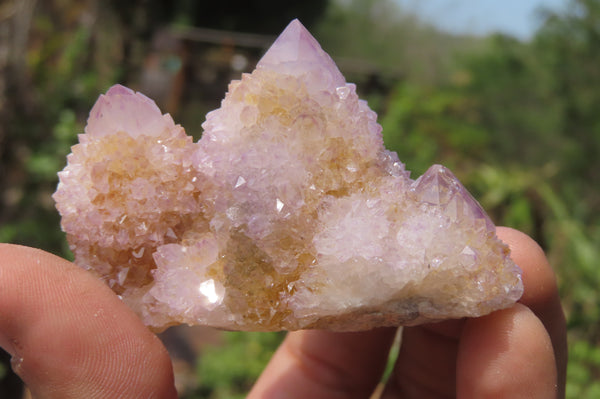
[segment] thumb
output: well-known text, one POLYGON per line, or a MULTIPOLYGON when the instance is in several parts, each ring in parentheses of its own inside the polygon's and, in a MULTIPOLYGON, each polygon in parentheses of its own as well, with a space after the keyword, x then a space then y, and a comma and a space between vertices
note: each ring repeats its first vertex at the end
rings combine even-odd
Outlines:
POLYGON ((69 262, 39 250, 0 243, 0 345, 12 355, 13 368, 28 386, 36 398, 176 398, 172 367, 168 354, 156 336, 146 329, 139 319, 105 285, 88 273, 69 262))

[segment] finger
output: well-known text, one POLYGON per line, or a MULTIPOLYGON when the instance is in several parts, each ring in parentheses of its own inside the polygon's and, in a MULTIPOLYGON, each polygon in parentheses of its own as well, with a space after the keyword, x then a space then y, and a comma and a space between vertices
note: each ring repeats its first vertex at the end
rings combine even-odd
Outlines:
POLYGON ((499 311, 483 317, 468 320, 463 330, 457 360, 457 398, 513 398, 544 399, 557 397, 557 374, 552 344, 546 329, 538 317, 526 306, 518 304, 511 308, 499 311))
POLYGON ((249 399, 290 398, 320 398, 337 399, 368 398, 380 380, 391 344, 395 335, 395 329, 385 328, 366 332, 340 333, 312 330, 293 332, 288 335, 273 357, 248 397, 249 399))
POLYGON ((415 327, 408 327, 403 329, 400 351, 393 371, 382 395, 382 399, 405 398, 447 398, 455 396, 456 360, 458 349, 458 338, 465 320, 451 320, 445 322, 429 324, 415 327))
POLYGON ((0 243, 0 344, 13 356, 13 367, 37 398, 176 398, 172 368, 168 354, 156 336, 148 331, 137 317, 105 285, 88 273, 69 262, 39 250, 0 243))
POLYGON ((522 232, 507 227, 498 227, 498 235, 511 249, 511 258, 523 269, 523 280, 525 291, 519 302, 530 308, 541 321, 548 332, 554 349, 559 389, 559 394, 563 396, 566 383, 567 348, 565 316, 560 301, 555 274, 548 262, 543 251, 536 242, 522 232))
MULTIPOLYGON (((413 327, 404 329, 401 348, 395 368, 386 387, 383 398, 408 398, 417 397, 421 398, 454 397, 456 388, 456 358, 464 321, 456 320, 413 327)), ((529 306, 547 328, 556 352, 556 368, 558 372, 559 391, 564 389, 566 362, 566 345, 565 324, 554 275, 540 247, 530 238, 524 234, 512 229, 499 227, 497 231, 498 237, 510 246, 512 259, 522 268, 525 291, 521 301, 524 305, 529 306)))

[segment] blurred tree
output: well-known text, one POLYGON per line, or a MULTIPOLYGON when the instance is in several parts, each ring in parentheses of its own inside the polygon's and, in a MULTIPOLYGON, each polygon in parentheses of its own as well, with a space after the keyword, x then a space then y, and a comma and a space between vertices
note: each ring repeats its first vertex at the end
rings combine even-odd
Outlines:
MULTIPOLYGON (((327 7, 328 0, 294 0, 290 1, 268 0, 232 0, 208 1, 180 0, 174 8, 175 21, 182 24, 235 31, 268 34, 278 34, 293 18, 298 18, 305 26, 310 27, 319 19, 327 7)), ((163 0, 164 4, 172 2, 163 0)))
POLYGON ((532 51, 546 69, 550 78, 547 83, 554 101, 559 106, 553 109, 559 117, 557 124, 560 135, 556 142, 559 149, 551 154, 558 163, 557 179, 548 191, 553 193, 557 198, 548 205, 556 217, 548 225, 554 229, 553 251, 562 255, 564 260, 561 264, 562 293, 568 312, 572 336, 585 337, 596 345, 600 343, 600 331, 597 322, 600 317, 600 294, 597 289, 600 284, 600 274, 597 269, 597 260, 600 254, 600 68, 600 0, 572 0, 564 12, 545 12, 545 19, 532 44, 532 51))
MULTIPOLYGON (((578 188, 571 184, 574 189, 571 199, 574 203, 584 197, 591 214, 598 215, 600 208, 600 195, 597 190, 600 185, 600 120, 599 116, 600 104, 600 66, 600 0, 572 0, 567 11, 563 13, 547 12, 545 22, 534 39, 533 48, 536 56, 545 63, 552 77, 550 83, 556 99, 560 102, 562 119, 559 127, 562 133, 562 173, 566 180, 577 175, 577 181, 581 183, 578 188)), ((579 213, 584 209, 576 209, 579 213)))
POLYGON ((415 15, 404 12, 393 0, 332 0, 320 22, 314 27, 313 32, 326 51, 330 52, 344 73, 351 79, 355 79, 356 74, 375 73, 384 84, 391 85, 395 80, 404 79, 422 84, 433 85, 443 82, 447 78, 450 67, 453 63, 453 53, 460 49, 466 51, 477 46, 480 40, 474 37, 449 35, 418 19, 415 15))
POLYGON ((423 173, 430 166, 443 160, 445 164, 453 169, 467 170, 473 167, 473 162, 479 162, 489 149, 490 136, 489 131, 484 128, 477 113, 476 104, 472 98, 451 87, 430 88, 408 83, 400 83, 389 100, 388 111, 381 121, 386 146, 399 154, 400 159, 407 163, 407 168, 415 172, 415 178, 423 173))
POLYGON ((489 132, 491 146, 485 155, 487 159, 493 157, 496 162, 509 162, 537 166, 549 161, 548 154, 556 153, 560 132, 560 114, 557 102, 549 87, 551 78, 545 65, 541 64, 529 45, 505 35, 494 35, 488 39, 485 47, 480 51, 460 56, 461 71, 464 75, 458 85, 463 93, 471 98, 474 106, 473 111, 477 113, 478 123, 489 132))

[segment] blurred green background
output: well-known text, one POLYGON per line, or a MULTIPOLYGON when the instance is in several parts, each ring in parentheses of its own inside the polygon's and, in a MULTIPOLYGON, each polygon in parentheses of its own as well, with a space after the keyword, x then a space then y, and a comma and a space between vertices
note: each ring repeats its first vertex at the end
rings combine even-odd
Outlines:
MULTIPOLYGON (((600 256, 600 0, 570 0, 568 7, 560 11, 540 10, 541 25, 532 38, 525 41, 501 33, 483 37, 445 33, 402 10, 391 0, 218 1, 116 0, 7 0, 0 3, 0 242, 20 243, 70 257, 51 197, 67 155, 84 127, 88 112, 98 95, 117 81, 147 94, 198 139, 205 113, 219 106, 229 81, 252 69, 266 48, 292 18, 299 17, 337 62, 348 81, 357 83, 360 95, 379 113, 386 143, 417 177, 432 163, 443 163, 452 169, 500 225, 508 225, 528 233, 540 243, 555 268, 568 323, 570 353, 568 371, 567 398, 600 398, 600 270, 595 268, 600 256)), ((165 333, 163 338, 174 354, 179 387, 184 398, 243 398, 283 335, 279 334, 231 333, 190 329, 165 333)), ((19 391, 6 361, 0 364, 0 393, 19 391)))

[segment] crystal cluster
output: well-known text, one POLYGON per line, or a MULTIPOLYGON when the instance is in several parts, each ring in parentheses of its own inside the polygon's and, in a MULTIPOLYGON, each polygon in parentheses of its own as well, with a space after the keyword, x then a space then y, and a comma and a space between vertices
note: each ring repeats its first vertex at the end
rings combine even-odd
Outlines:
POLYGON ((54 197, 77 264, 97 274, 154 330, 181 323, 209 325, 232 330, 270 330, 314 328, 337 330, 363 330, 379 326, 412 325, 434 320, 482 315, 513 304, 523 293, 520 271, 510 259, 507 248, 495 235, 495 227, 483 210, 448 169, 435 165, 414 182, 395 154, 385 150, 375 113, 357 96, 354 84, 348 84, 334 63, 297 19, 288 26, 252 72, 231 83, 221 108, 207 115, 202 139, 196 143, 149 99, 122 86, 114 86, 97 101, 90 114, 86 130, 72 150, 54 197))

